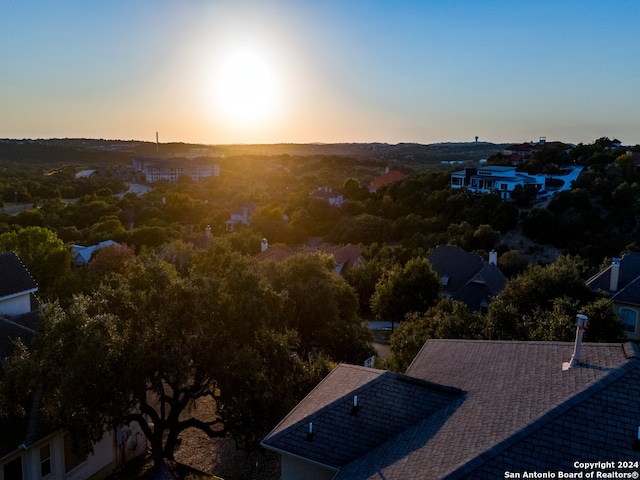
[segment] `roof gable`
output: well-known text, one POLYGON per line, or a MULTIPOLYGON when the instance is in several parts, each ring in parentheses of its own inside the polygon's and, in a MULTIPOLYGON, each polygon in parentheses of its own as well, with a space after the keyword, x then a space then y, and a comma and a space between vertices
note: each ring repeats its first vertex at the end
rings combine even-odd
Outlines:
POLYGON ((486 303, 488 299, 498 294, 506 284, 506 278, 497 266, 488 263, 478 255, 464 251, 460 246, 438 245, 431 254, 427 257, 433 269, 443 281, 443 293, 456 300, 464 302, 473 310, 477 310, 486 303))
MULTIPOLYGON (((458 390, 433 384, 409 377, 388 372, 372 371, 370 379, 354 389, 349 389, 346 394, 338 389, 333 396, 325 397, 325 401, 317 404, 317 409, 312 414, 300 418, 295 409, 291 414, 298 417, 298 421, 283 423, 267 436, 263 442, 265 446, 286 451, 324 465, 341 468, 405 430, 435 415, 444 408, 456 402, 462 393, 458 390)), ((342 364, 326 377, 317 389, 328 393, 333 392, 334 383, 343 384, 345 378, 354 377, 356 382, 361 378, 361 368, 342 364)))
MULTIPOLYGON (((633 344, 583 344, 581 361, 577 367, 564 371, 561 364, 572 356, 573 343, 448 340, 428 340, 403 377, 360 367, 339 366, 292 413, 265 441, 266 447, 273 447, 267 440, 289 428, 304 428, 311 421, 318 434, 311 442, 299 440, 308 444, 320 438, 320 423, 324 416, 339 409, 346 415, 353 395, 359 392, 358 401, 368 392, 384 398, 386 394, 377 390, 387 385, 392 392, 406 377, 425 384, 407 389, 411 396, 424 389, 440 399, 439 407, 423 412, 422 417, 405 423, 399 432, 390 432, 384 441, 342 466, 332 455, 345 455, 344 449, 353 454, 370 446, 353 439, 370 430, 358 430, 347 417, 339 417, 346 431, 330 447, 330 439, 323 439, 325 457, 314 457, 303 447, 281 444, 276 449, 316 461, 332 461, 340 469, 335 478, 339 480, 394 478, 411 479, 436 478, 495 478, 520 465, 531 465, 532 471, 553 464, 559 470, 570 471, 576 458, 617 459, 621 456, 638 458, 631 445, 637 433, 637 405, 640 400, 640 350, 633 344), (353 448, 349 442, 355 442, 360 448, 353 448)), ((393 422, 397 413, 387 399, 377 404, 379 423, 393 422)), ((413 397, 412 402, 421 403, 413 397)))
MULTIPOLYGON (((619 265, 620 263, 618 288, 623 288, 640 276, 640 253, 636 252, 629 252, 620 258, 619 265)), ((593 289, 599 289, 607 291, 609 290, 611 275, 611 265, 610 265, 589 279, 586 283, 593 289)))
POLYGON ((37 284, 29 272, 14 252, 5 252, 0 254, 0 298, 12 296, 21 293, 35 292, 38 288, 37 284))

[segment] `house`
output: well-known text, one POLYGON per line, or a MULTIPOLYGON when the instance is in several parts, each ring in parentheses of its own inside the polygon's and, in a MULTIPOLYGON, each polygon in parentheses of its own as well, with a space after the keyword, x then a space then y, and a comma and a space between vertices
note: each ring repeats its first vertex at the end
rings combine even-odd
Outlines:
POLYGON ((361 249, 357 245, 348 244, 341 247, 325 244, 300 250, 296 250, 279 247, 269 247, 267 239, 263 239, 261 247, 261 252, 254 257, 258 263, 269 261, 282 262, 295 255, 307 255, 321 253, 332 255, 335 262, 335 267, 334 271, 336 275, 346 275, 351 269, 361 267, 365 265, 365 261, 362 255, 361 249))
POLYGON ((244 225, 250 225, 251 217, 256 208, 256 206, 251 202, 246 202, 230 212, 230 219, 225 222, 225 227, 227 231, 234 231, 235 226, 239 224, 244 225))
POLYGON ((546 175, 529 175, 516 171, 516 166, 486 166, 481 168, 474 168, 470 167, 451 173, 451 188, 465 188, 477 193, 482 193, 499 192, 501 197, 506 199, 510 198, 513 191, 517 186, 533 188, 539 191, 545 190, 546 175))
POLYGON ((369 187, 369 191, 373 193, 384 186, 388 185, 392 183, 404 180, 407 176, 407 175, 398 170, 391 170, 387 167, 384 175, 374 178, 370 183, 369 187))
MULTIPOLYGON (((40 398, 37 392, 33 398, 31 408, 26 416, 5 416, 0 421, 0 480, 78 480, 104 478, 120 465, 146 451, 146 440, 138 426, 123 427, 107 432, 101 441, 94 445, 94 454, 80 458, 73 452, 71 439, 67 433, 60 429, 45 425, 39 420, 40 398)), ((14 252, 0 253, 0 369, 4 367, 7 358, 11 355, 15 341, 19 340, 29 346, 36 334, 39 310, 35 295, 38 286, 14 252)))
POLYGON ((448 340, 428 340, 404 375, 341 363, 262 440, 262 447, 281 454, 281 479, 379 480, 535 478, 587 478, 585 472, 610 473, 616 469, 621 458, 630 462, 628 472, 636 471, 640 456, 640 443, 638 439, 640 392, 640 351, 635 344, 592 344, 547 342, 448 340), (571 358, 572 368, 562 366, 571 358), (534 472, 544 476, 523 476, 534 472))
POLYGON ((71 250, 71 255, 72 263, 75 268, 79 268, 87 265, 91 259, 94 252, 108 246, 116 246, 120 247, 122 245, 112 240, 107 240, 91 246, 72 245, 71 250))
POLYGON ((524 162, 529 159, 534 149, 534 144, 526 142, 519 144, 513 144, 508 146, 504 149, 503 154, 513 165, 516 165, 524 162))
POLYGON ((623 326, 626 337, 632 340, 640 340, 640 331, 638 324, 638 320, 640 313, 640 252, 631 252, 626 254, 621 258, 614 258, 610 265, 589 279, 586 283, 593 290, 597 290, 609 293, 614 306, 615 311, 623 326))
POLYGON ((219 164, 214 164, 210 158, 171 158, 167 159, 155 158, 142 158, 138 159, 134 159, 132 163, 133 169, 143 175, 146 182, 150 183, 154 183, 161 180, 165 180, 171 183, 177 182, 180 176, 188 176, 196 181, 213 176, 220 176, 220 171, 219 164))
POLYGON ((330 205, 338 207, 341 207, 344 200, 343 196, 340 192, 334 191, 329 187, 318 187, 318 189, 310 194, 310 198, 325 201, 330 205))
POLYGON ((0 316, 8 317, 12 317, 28 313, 37 308, 37 302, 35 298, 35 294, 38 289, 37 284, 29 272, 18 257, 14 252, 5 252, 0 254, 0 316))
POLYGON ((427 257, 433 269, 439 276, 442 284, 441 293, 444 297, 449 298, 465 303, 471 311, 477 311, 486 310, 490 301, 506 286, 506 278, 497 266, 497 252, 491 252, 489 262, 485 261, 480 255, 464 251, 460 246, 438 245, 427 257))

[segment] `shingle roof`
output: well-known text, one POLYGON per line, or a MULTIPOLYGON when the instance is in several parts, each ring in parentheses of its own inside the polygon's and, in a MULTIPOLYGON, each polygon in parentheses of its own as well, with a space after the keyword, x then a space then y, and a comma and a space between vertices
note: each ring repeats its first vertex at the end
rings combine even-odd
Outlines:
MULTIPOLYGON (((562 363, 569 360, 573 352, 573 343, 446 340, 429 340, 408 369, 407 376, 439 385, 447 385, 463 392, 419 421, 408 425, 396 435, 389 435, 386 441, 342 467, 335 480, 379 479, 504 478, 504 471, 544 471, 548 469, 572 471, 574 461, 595 461, 611 459, 640 460, 640 454, 631 448, 640 422, 640 350, 633 344, 582 344, 581 364, 566 371, 562 371, 562 363)), ((333 382, 323 382, 312 392, 315 398, 325 398, 324 402, 309 402, 307 397, 292 413, 298 423, 304 425, 307 419, 326 406, 334 388, 333 382)), ((362 387, 362 380, 353 383, 352 391, 348 390, 350 370, 343 368, 340 377, 340 390, 332 397, 347 402, 353 391, 362 387)), ((379 417, 379 421, 393 424, 397 418, 387 407, 388 415, 379 417)), ((306 458, 303 450, 299 456, 306 458)))
POLYGON ((339 365, 323 382, 322 388, 314 390, 302 403, 300 408, 295 410, 266 437, 263 443, 273 448, 291 453, 331 467, 341 467, 363 455, 405 430, 434 415, 447 406, 457 402, 461 394, 459 390, 432 384, 402 375, 350 365, 339 365), (311 437, 309 434, 309 423, 313 425, 311 437))
POLYGON ((490 264, 476 254, 470 253, 457 246, 439 245, 427 257, 433 269, 440 278, 448 277, 446 285, 443 284, 442 290, 444 294, 456 300, 464 302, 473 310, 479 310, 492 297, 498 294, 506 284, 506 278, 496 265, 490 264))
POLYGON ((392 183, 403 180, 408 176, 402 172, 398 170, 390 170, 383 175, 378 177, 377 177, 370 182, 369 189, 371 191, 375 191, 380 188, 389 184, 392 183))
MULTIPOLYGON (((612 296, 612 300, 625 303, 640 305, 640 253, 634 252, 630 252, 621 257, 619 263, 619 274, 618 287, 616 291, 612 296)), ((593 290, 601 290, 610 292, 611 269, 610 265, 585 282, 593 290)))
POLYGON ((35 329, 31 326, 34 320, 37 321, 38 311, 8 319, 0 316, 0 369, 4 364, 6 358, 10 356, 13 350, 13 345, 16 340, 21 340, 24 345, 30 345, 35 334, 35 329))
POLYGON ((14 252, 4 252, 0 254, 0 298, 10 296, 18 293, 36 291, 38 286, 36 282, 21 261, 14 252))

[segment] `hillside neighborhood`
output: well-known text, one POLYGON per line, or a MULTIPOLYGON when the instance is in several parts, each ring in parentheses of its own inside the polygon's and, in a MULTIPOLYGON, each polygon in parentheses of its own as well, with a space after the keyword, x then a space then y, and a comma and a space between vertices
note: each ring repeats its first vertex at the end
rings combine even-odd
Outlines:
POLYGON ((589 472, 640 472, 640 329, 640 147, 603 137, 590 144, 573 145, 540 137, 540 141, 509 144, 365 145, 253 146, 223 147, 135 142, 0 140, 0 401, 0 480, 162 478, 287 479, 462 479, 521 478, 528 471, 582 478, 589 472), (231 446, 237 462, 216 457, 231 446), (195 461, 194 442, 206 460, 195 461))

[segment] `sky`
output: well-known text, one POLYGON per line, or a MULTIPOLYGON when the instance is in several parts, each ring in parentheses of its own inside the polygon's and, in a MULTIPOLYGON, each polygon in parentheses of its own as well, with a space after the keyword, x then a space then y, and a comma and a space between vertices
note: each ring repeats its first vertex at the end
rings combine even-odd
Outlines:
POLYGON ((481 141, 500 143, 539 140, 591 143, 599 137, 618 138, 625 145, 640 144, 640 1, 636 0, 392 0, 255 0, 40 0, 0 0, 0 138, 94 138, 155 141, 157 131, 160 141, 210 144, 261 143, 415 142, 422 143, 481 141))

